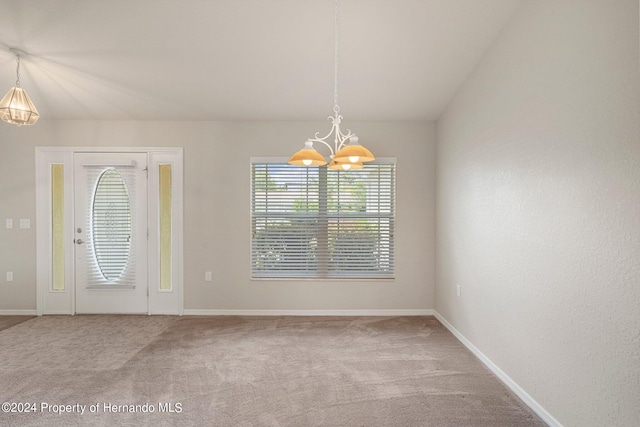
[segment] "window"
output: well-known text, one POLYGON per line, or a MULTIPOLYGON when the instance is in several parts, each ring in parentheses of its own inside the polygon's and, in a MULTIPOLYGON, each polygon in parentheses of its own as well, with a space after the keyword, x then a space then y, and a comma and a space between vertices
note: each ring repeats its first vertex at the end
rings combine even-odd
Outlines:
POLYGON ((160 256, 160 290, 172 290, 172 164, 158 164, 159 186, 159 212, 160 256))
POLYGON ((92 240, 95 259, 102 275, 108 281, 114 281, 120 278, 126 267, 129 259, 132 232, 130 200, 126 184, 122 175, 117 169, 109 168, 104 171, 98 179, 93 198, 92 215, 92 240))
POLYGON ((52 290, 57 291, 65 291, 65 270, 64 219, 64 164, 51 164, 51 239, 52 245, 51 250, 52 266, 52 290))
POLYGON ((366 164, 363 169, 352 171, 329 170, 325 167, 309 168, 289 165, 284 162, 252 160, 251 226, 252 230, 252 278, 394 278, 395 176, 395 161, 382 161, 366 164))

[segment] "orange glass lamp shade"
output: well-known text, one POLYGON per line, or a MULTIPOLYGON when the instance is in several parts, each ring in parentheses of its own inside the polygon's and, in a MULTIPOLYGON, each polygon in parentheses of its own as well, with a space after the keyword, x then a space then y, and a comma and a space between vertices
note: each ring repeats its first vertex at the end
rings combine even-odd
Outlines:
POLYGON ((305 148, 297 152, 289 159, 288 163, 293 165, 308 166, 322 166, 328 163, 327 162, 326 159, 318 152, 314 149, 312 141, 305 141, 305 148))
POLYGON ((334 159, 329 163, 328 167, 329 169, 338 170, 347 170, 362 169, 363 167, 363 163, 357 162, 359 163, 353 163, 341 161, 338 161, 334 159))
POLYGON ((358 143, 358 136, 352 136, 350 144, 345 146, 334 155, 334 160, 344 162, 354 163, 358 163, 367 162, 375 160, 375 158, 369 150, 358 143))
POLYGON ((0 119, 8 123, 15 124, 19 126, 26 125, 32 125, 36 123, 39 118, 39 114, 33 103, 27 94, 26 91, 19 87, 12 87, 0 102, 0 119))

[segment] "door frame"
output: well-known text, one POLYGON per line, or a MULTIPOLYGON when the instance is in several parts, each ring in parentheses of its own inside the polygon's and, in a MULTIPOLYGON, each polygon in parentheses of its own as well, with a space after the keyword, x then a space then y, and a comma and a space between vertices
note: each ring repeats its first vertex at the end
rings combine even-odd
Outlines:
POLYGON ((183 149, 174 147, 35 147, 36 183, 36 263, 37 267, 36 282, 36 315, 51 314, 76 314, 74 236, 74 153, 146 153, 148 157, 147 203, 148 245, 147 267, 148 287, 148 314, 182 315, 184 311, 183 272, 183 149), (64 164, 64 269, 65 273, 64 290, 53 290, 51 203, 51 164, 64 164), (171 193, 171 290, 161 290, 159 284, 160 269, 159 196, 159 165, 170 164, 172 176, 171 193))

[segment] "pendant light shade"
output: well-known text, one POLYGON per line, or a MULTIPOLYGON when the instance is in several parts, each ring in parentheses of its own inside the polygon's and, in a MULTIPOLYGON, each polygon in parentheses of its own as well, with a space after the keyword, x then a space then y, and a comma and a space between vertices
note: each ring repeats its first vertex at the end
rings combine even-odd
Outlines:
POLYGON ((2 99, 0 102, 0 119, 8 123, 20 126, 25 125, 32 125, 36 123, 39 118, 39 113, 25 90, 19 87, 12 87, 2 99))
POLYGON ((318 152, 314 149, 312 141, 305 141, 305 148, 297 152, 293 155, 289 159, 288 163, 293 165, 308 166, 322 166, 328 163, 327 162, 326 159, 318 152))
POLYGON ((334 157, 334 160, 345 162, 356 163, 368 162, 376 159, 371 152, 366 148, 358 143, 358 139, 357 136, 352 136, 350 144, 345 146, 336 153, 334 157))
POLYGON ((16 48, 11 48, 10 51, 16 55, 16 85, 10 89, 0 102, 0 119, 5 122, 19 126, 26 125, 32 125, 36 123, 39 118, 39 114, 35 106, 24 89, 20 88, 20 56, 26 56, 26 53, 16 48))

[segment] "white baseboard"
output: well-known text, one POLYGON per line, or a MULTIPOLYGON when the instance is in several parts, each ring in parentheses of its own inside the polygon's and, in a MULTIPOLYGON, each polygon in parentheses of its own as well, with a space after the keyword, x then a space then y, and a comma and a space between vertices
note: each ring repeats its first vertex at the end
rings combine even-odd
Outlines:
POLYGON ((368 310, 262 310, 240 309, 184 309, 184 315, 220 316, 224 315, 249 316, 434 316, 434 310, 430 309, 390 309, 368 310))
POLYGON ((544 421, 551 427, 563 427, 561 423, 548 412, 511 378, 476 347, 437 311, 433 310, 435 317, 463 344, 512 391, 544 421))
MULTIPOLYGON (((188 315, 211 316, 314 316, 434 316, 434 309, 385 309, 363 310, 290 310, 238 309, 185 309, 183 314, 188 315)), ((36 310, 4 310, 0 309, 0 315, 28 315, 33 316, 37 315, 36 310)), ((60 312, 52 312, 42 313, 45 315, 73 315, 65 310, 60 312)), ((153 315, 181 315, 177 313, 153 313, 153 315)))
POLYGON ((35 309, 0 309, 0 315, 19 315, 30 316, 34 316, 37 314, 35 309))

